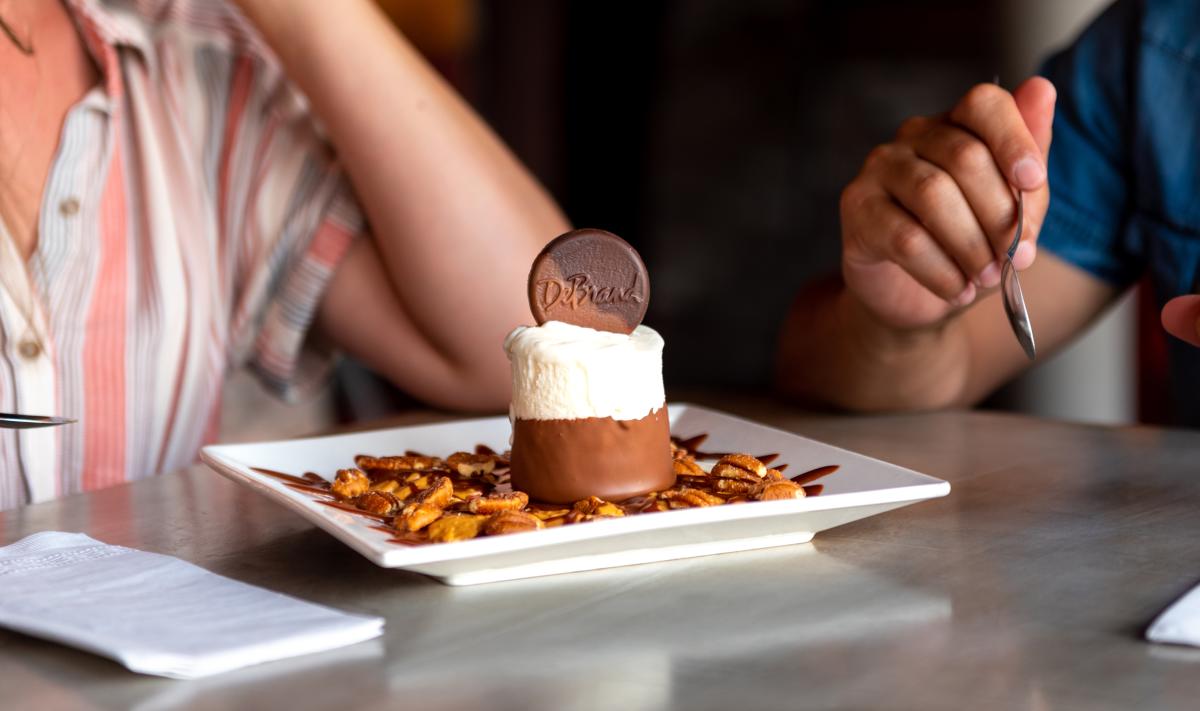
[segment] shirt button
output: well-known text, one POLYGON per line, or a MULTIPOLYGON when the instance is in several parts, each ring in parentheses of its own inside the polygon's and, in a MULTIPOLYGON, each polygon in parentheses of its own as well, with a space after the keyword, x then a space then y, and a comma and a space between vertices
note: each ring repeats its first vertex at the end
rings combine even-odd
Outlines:
POLYGON ((70 197, 62 200, 59 204, 59 210, 61 215, 65 217, 71 217, 78 213, 80 206, 80 201, 74 197, 70 197))
POLYGON ((24 340, 18 346, 18 351, 21 356, 32 361, 40 356, 42 349, 40 345, 36 341, 30 340, 24 340))

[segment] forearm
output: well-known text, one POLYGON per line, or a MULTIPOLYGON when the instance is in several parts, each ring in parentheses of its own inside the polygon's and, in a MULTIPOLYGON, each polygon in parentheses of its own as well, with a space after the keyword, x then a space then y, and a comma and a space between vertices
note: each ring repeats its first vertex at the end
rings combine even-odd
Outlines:
POLYGON ((968 339, 958 320, 952 319, 939 327, 908 331, 893 329, 878 322, 843 286, 840 278, 831 278, 810 284, 801 291, 790 310, 781 333, 775 378, 780 391, 791 397, 852 410, 873 411, 932 409, 963 404, 970 364, 968 339))
POLYGON ((242 0, 241 6, 279 56, 288 75, 300 86, 326 129, 364 209, 394 291, 420 334, 457 367, 468 371, 499 356, 499 339, 508 329, 529 319, 524 283, 531 261, 544 243, 568 227, 552 200, 477 116, 390 25, 374 5, 364 0, 242 0))

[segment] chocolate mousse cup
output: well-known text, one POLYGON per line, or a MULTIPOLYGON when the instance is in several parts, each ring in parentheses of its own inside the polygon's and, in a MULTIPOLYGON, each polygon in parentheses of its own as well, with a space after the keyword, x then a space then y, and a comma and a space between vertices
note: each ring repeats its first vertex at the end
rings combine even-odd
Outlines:
POLYGON ((669 487, 674 483, 668 414, 663 393, 661 370, 662 338, 644 325, 627 335, 600 331, 551 321, 542 326, 517 329, 506 342, 514 374, 511 480, 514 488, 541 502, 568 504, 593 495, 613 502, 669 487))

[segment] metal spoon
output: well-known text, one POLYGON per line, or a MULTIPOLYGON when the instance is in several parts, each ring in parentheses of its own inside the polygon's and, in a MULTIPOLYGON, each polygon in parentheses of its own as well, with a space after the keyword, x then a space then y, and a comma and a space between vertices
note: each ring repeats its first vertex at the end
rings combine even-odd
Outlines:
POLYGON ((77 422, 73 419, 59 417, 27 415, 8 413, 0 413, 0 428, 15 429, 27 429, 61 425, 77 422))
POLYGON ((1036 350, 1034 336, 1020 283, 1012 259, 1019 244, 1023 229, 1023 192, 1017 190, 1017 224, 1013 240, 1006 253, 1006 259, 1002 269, 1001 286, 1005 311, 1015 336, 1029 359, 1035 360, 1036 350))

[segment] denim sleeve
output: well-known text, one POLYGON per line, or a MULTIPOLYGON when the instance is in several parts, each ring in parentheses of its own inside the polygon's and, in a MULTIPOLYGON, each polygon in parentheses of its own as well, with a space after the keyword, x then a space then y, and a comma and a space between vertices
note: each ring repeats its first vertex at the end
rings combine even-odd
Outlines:
POLYGON ((1136 57, 1140 12, 1139 3, 1122 0, 1109 7, 1071 46, 1047 60, 1040 73, 1056 86, 1058 94, 1049 162, 1051 202, 1039 238, 1040 247, 1122 289, 1136 280, 1143 269, 1142 256, 1129 251, 1123 239, 1130 212, 1131 163, 1129 153, 1132 65, 1136 57))

